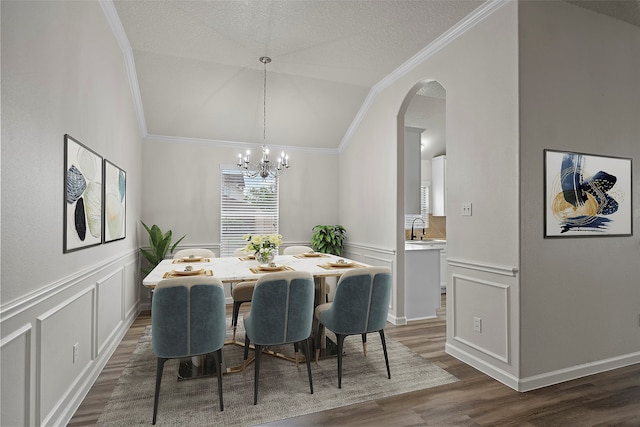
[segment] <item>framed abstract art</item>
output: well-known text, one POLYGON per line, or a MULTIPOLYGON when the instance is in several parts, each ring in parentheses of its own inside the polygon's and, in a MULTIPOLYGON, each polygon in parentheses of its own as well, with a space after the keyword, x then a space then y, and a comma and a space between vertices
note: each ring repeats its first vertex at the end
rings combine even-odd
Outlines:
POLYGON ((103 170, 103 161, 102 157, 69 135, 64 135, 64 211, 63 252, 66 253, 102 244, 102 218, 103 192, 102 188, 103 170))
POLYGON ((104 176, 103 180, 104 186, 104 203, 103 234, 105 243, 123 239, 126 237, 126 172, 106 159, 104 161, 104 176))
POLYGON ((545 203, 544 210, 545 218, 544 237, 581 237, 632 236, 632 162, 631 158, 612 157, 571 152, 544 150, 545 203))

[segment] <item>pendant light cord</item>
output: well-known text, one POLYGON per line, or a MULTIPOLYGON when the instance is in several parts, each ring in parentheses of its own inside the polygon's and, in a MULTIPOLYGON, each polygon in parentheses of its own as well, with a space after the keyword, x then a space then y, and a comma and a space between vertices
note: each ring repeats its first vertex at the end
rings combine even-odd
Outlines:
POLYGON ((263 95, 264 93, 263 100, 263 144, 266 144, 266 108, 267 86, 267 63, 271 62, 271 58, 267 57, 262 57, 258 59, 264 64, 264 84, 263 95))

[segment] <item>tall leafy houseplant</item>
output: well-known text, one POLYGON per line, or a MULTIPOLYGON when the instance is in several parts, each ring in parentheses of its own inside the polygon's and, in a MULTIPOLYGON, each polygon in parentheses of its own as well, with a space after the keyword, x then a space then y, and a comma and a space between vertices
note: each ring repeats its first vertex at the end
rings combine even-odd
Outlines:
POLYGON ((141 222, 149 235, 149 239, 150 251, 141 248, 141 253, 149 263, 149 266, 142 271, 147 274, 153 270, 164 258, 168 250, 172 253, 179 243, 183 240, 185 236, 183 236, 171 246, 172 236, 172 232, 170 229, 165 233, 162 232, 158 226, 154 224, 152 227, 148 227, 142 220, 141 222))
POLYGON ((313 232, 311 242, 313 250, 319 252, 333 254, 339 256, 342 254, 344 243, 346 236, 346 229, 340 225, 315 225, 312 230, 313 232))

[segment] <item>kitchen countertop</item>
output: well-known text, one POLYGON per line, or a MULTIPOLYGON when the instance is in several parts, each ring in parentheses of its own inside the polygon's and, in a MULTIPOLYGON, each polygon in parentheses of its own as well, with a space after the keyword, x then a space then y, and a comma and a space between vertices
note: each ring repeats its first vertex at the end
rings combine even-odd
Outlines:
POLYGON ((405 251, 426 250, 441 250, 443 245, 446 245, 446 240, 442 240, 438 239, 439 240, 412 240, 414 241, 409 240, 405 241, 405 251))

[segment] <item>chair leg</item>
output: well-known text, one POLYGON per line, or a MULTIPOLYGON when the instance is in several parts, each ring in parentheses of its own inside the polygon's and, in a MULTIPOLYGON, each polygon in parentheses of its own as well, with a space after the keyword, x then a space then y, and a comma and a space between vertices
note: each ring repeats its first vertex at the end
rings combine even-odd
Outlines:
POLYGON ((296 366, 297 368, 299 365, 299 344, 300 343, 296 342, 294 344, 294 350, 296 366))
POLYGON ((157 361, 156 384, 155 390, 154 401, 154 405, 152 423, 154 425, 156 424, 156 420, 158 404, 160 387, 162 378, 163 369, 165 362, 169 359, 163 358, 159 358, 158 356, 157 361))
POLYGON ((367 333, 363 333, 362 335, 363 351, 365 357, 366 357, 367 351, 367 346, 366 339, 367 341, 366 334, 367 333))
POLYGON ((318 327, 316 332, 315 341, 315 361, 317 365, 319 358, 319 357, 322 341, 322 336, 324 329, 324 325, 318 321, 318 327))
POLYGON ((248 354, 250 341, 248 335, 245 334, 244 354, 244 360, 246 361, 248 358, 248 354))
POLYGON ((341 388, 342 366, 343 348, 343 344, 346 337, 346 335, 336 333, 338 348, 338 388, 341 388))
POLYGON ((222 349, 220 349, 213 353, 213 354, 217 372, 218 373, 217 377, 219 398, 220 407, 220 411, 223 411, 224 407, 223 401, 222 382, 222 378, 223 374, 222 369, 222 349))
POLYGON ((310 358, 309 356, 310 352, 309 338, 305 339, 304 343, 305 345, 306 362, 308 374, 310 389, 310 393, 312 394, 314 393, 313 388, 312 375, 311 371, 310 358))
POLYGON ((236 335, 237 325, 239 314, 239 310, 242 303, 243 302, 236 302, 234 301, 233 307, 232 318, 231 322, 233 330, 233 341, 237 340, 236 339, 236 335))
POLYGON ((388 357, 384 331, 382 330, 379 331, 380 335, 383 349, 385 360, 388 375, 388 379, 390 379, 391 378, 390 373, 390 369, 388 357))
POLYGON ((263 346, 255 344, 254 346, 255 348, 255 368, 254 391, 254 405, 257 405, 258 390, 259 382, 259 372, 261 355, 263 346))

